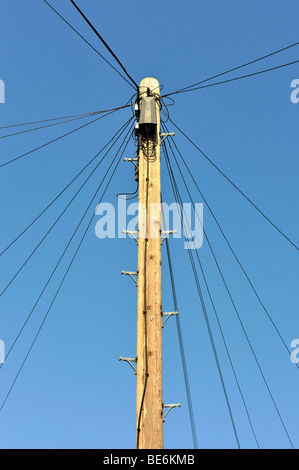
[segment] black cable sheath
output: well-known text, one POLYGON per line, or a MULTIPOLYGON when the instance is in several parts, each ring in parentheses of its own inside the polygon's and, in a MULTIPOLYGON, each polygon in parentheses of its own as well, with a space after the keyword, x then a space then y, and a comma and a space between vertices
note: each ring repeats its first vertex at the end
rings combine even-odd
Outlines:
MULTIPOLYGON (((34 305, 22 326, 20 330, 7 353, 5 359, 5 364, 9 356, 16 343, 34 311, 43 295, 45 291, 57 269, 59 265, 66 253, 75 235, 84 219, 85 216, 90 206, 89 205, 83 216, 78 224, 74 233, 73 233, 60 257, 43 288, 34 305)), ((115 144, 122 134, 126 129, 129 124, 128 122, 115 134, 114 138, 122 129, 121 133, 115 141, 110 147, 105 156, 109 153, 115 144)), ((101 185, 106 177, 113 163, 112 161, 102 181, 97 191, 100 189, 101 185)), ((115 158, 116 158, 121 149, 121 148, 125 141, 126 136, 116 154, 115 158)), ((1 369, 4 363, 0 364, 0 369, 1 369)), ((96 193, 93 199, 94 200, 96 193)), ((109 142, 111 142, 112 138, 109 142)))
POLYGON ((171 123, 175 126, 184 137, 199 151, 209 162, 231 185, 254 207, 272 226, 274 228, 295 248, 299 251, 298 246, 293 242, 291 240, 281 229, 279 229, 277 225, 272 222, 260 208, 252 201, 250 199, 231 179, 224 174, 220 169, 187 135, 176 125, 171 118, 169 118, 171 123))
MULTIPOLYGON (((172 95, 177 94, 184 93, 196 90, 210 87, 235 81, 238 80, 255 76, 271 71, 272 71, 286 67, 294 64, 299 63, 299 60, 294 61, 267 69, 248 74, 241 76, 236 77, 207 85, 199 86, 192 88, 187 87, 183 89, 163 95, 162 98, 168 97, 172 95)), ((205 80, 204 81, 198 83, 203 83, 210 80, 211 79, 229 72, 225 72, 223 73, 205 80)), ((242 67, 238 67, 236 68, 240 68, 242 67)))
POLYGON ((124 106, 107 110, 87 113, 72 116, 56 118, 28 123, 17 124, 13 125, 0 127, 0 129, 10 128, 14 127, 25 126, 33 124, 61 120, 58 122, 25 130, 2 136, 0 136, 0 139, 29 132, 50 127, 61 124, 89 117, 101 114, 107 113, 111 111, 115 111, 126 108, 131 106, 131 104, 124 106), (61 119, 65 119, 62 122, 61 119))
POLYGON ((144 261, 144 305, 143 309, 144 321, 144 343, 145 353, 144 351, 145 359, 145 378, 143 392, 141 400, 138 418, 137 429, 137 443, 136 448, 139 449, 140 433, 141 429, 140 427, 141 419, 147 386, 149 375, 148 365, 147 342, 147 306, 146 302, 147 298, 147 288, 146 290, 147 282, 147 256, 148 234, 148 210, 149 188, 149 167, 150 161, 147 157, 147 165, 146 188, 146 210, 145 214, 146 218, 145 223, 145 238, 144 261))
POLYGON ((0 165, 0 168, 4 167, 19 160, 20 159, 33 153, 69 135, 80 130, 97 121, 115 112, 116 111, 110 111, 109 113, 102 115, 91 121, 66 133, 39 146, 25 153, 6 162, 0 165))
MULTIPOLYGON (((184 345, 181 324, 179 315, 177 313, 176 318, 176 322, 182 365, 186 392, 190 422, 193 442, 194 449, 198 449, 198 443, 195 422, 194 415, 191 392, 189 380, 187 364, 184 345)), ((174 307, 175 312, 179 312, 178 302, 177 297, 175 283, 174 279, 173 264, 171 259, 171 255, 168 238, 166 237, 165 241, 166 247, 168 264, 171 283, 173 299, 174 307)), ((166 230, 165 221, 165 217, 163 207, 162 193, 161 195, 162 206, 162 216, 164 227, 166 230)))
POLYGON ((45 0, 43 0, 62 20, 89 46, 115 71, 132 87, 134 88, 132 84, 112 65, 96 48, 79 33, 63 16, 52 6, 45 0))
MULTIPOLYGON (((90 165, 94 160, 98 157, 99 153, 97 153, 77 174, 59 193, 39 214, 39 215, 34 218, 12 241, 0 252, 0 257, 24 234, 25 234, 30 227, 53 205, 59 198, 76 180, 90 165)), ((107 147, 116 136, 119 130, 101 150, 100 153, 107 147)))
POLYGON ((124 72, 131 81, 135 86, 138 92, 139 88, 137 84, 134 80, 128 73, 118 58, 103 38, 92 24, 81 10, 73 0, 70 0, 73 5, 84 19, 94 32, 104 45, 117 62, 121 67, 124 72))
MULTIPOLYGON (((220 231, 225 241, 234 257, 241 269, 248 282, 256 297, 262 307, 277 333, 280 339, 288 354, 288 357, 290 357, 291 352, 274 321, 271 316, 253 284, 250 278, 238 257, 232 247, 229 241, 222 228, 215 215, 202 192, 195 180, 183 156, 177 146, 174 139, 171 139, 172 142, 183 162, 187 170, 199 193, 207 207, 220 231)), ((178 162, 176 158, 170 142, 169 143, 169 148, 170 148, 179 170, 181 172, 178 162)), ((295 365, 299 368, 298 364, 295 365)), ((165 125, 167 132, 168 132, 167 128, 165 125)))
MULTIPOLYGON (((35 343, 48 316, 55 301, 68 274, 73 263, 78 253, 83 242, 94 217, 94 213, 92 216, 80 241, 78 246, 71 260, 60 284, 49 307, 37 332, 31 344, 21 365, 6 396, 0 408, 0 413, 5 405, 5 404, 12 391, 19 376, 24 366, 35 343)), ((120 156, 105 188, 99 203, 101 202, 108 188, 118 166, 121 160, 123 154, 128 144, 129 140, 125 146, 123 151, 120 156)), ((107 171, 94 196, 84 214, 79 224, 81 225, 81 223, 85 217, 86 214, 97 194, 112 165, 115 160, 115 158, 111 164, 107 171)), ((75 233, 74 233, 72 237, 73 238, 75 233)), ((128 137, 126 135, 125 139, 128 137)))
MULTIPOLYGON (((292 448, 294 448, 294 446, 287 429, 271 391, 260 364, 246 331, 243 323, 229 288, 223 274, 215 254, 208 237, 206 231, 202 226, 204 235, 206 239, 210 250, 224 285, 236 314, 246 339, 256 363, 264 383, 266 387, 272 402, 282 425, 286 435, 292 448)), ((195 208, 193 200, 188 189, 188 187, 182 175, 181 175, 185 185, 187 191, 192 203, 193 207, 195 208)), ((197 250, 196 251, 196 255, 198 259, 199 264, 201 264, 199 258, 197 250)))
MULTIPOLYGON (((230 402, 226 388, 220 364, 217 351, 216 346, 211 328, 201 287, 195 264, 193 255, 184 225, 182 221, 181 222, 185 238, 188 244, 188 253, 191 266, 196 285, 197 290, 201 304, 208 333, 213 352, 214 357, 226 402, 232 426, 237 444, 237 445, 240 450, 240 443, 232 411, 230 402)), ((181 197, 172 171, 170 165, 170 161, 169 159, 165 142, 163 142, 163 145, 166 158, 165 160, 173 192, 175 199, 180 206, 183 207, 181 197)))
MULTIPOLYGON (((197 252, 196 251, 197 260, 199 265, 209 298, 212 306, 219 329, 226 351, 230 364, 234 377, 235 381, 241 397, 248 420, 251 430, 257 446, 257 448, 261 448, 260 447, 252 421, 245 399, 244 395, 241 388, 236 372, 227 344, 220 321, 220 319, 211 293, 203 267, 202 262, 201 262, 197 252)), ((166 156, 171 175, 175 186, 177 187, 174 176, 170 161, 168 154, 166 156)), ((177 189, 178 198, 182 207, 182 200, 179 194, 179 190, 177 189)), ((169 142, 170 149, 172 150, 171 147, 169 142)))
MULTIPOLYGON (((3 295, 19 274, 26 265, 27 263, 32 257, 37 250, 41 245, 46 238, 73 202, 95 172, 99 166, 105 158, 110 149, 109 149, 99 162, 96 165, 84 181, 66 206, 56 219, 49 229, 29 255, 18 270, 5 287, 0 293, 0 297, 3 295)), ((95 158, 101 153, 103 149, 102 149, 96 154, 95 158)), ((132 119, 131 117, 127 122, 128 125, 132 119)), ((116 141, 111 145, 113 146, 116 141)))

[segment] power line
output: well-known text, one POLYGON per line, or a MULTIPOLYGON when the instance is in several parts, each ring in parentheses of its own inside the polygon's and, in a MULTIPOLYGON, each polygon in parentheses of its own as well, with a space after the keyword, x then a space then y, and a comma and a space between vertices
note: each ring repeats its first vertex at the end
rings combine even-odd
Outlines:
POLYGON ((29 129, 13 133, 4 135, 5 136, 0 136, 0 140, 1 139, 22 134, 50 127, 66 123, 71 122, 77 120, 83 119, 88 117, 91 115, 84 115, 86 116, 82 116, 74 118, 67 120, 57 122, 50 124, 29 129))
MULTIPOLYGON (((216 347, 207 312, 196 268, 193 255, 190 248, 190 244, 187 235, 185 225, 181 222, 188 247, 188 253, 191 266, 197 289, 199 296, 210 341, 212 347, 213 353, 224 394, 230 418, 236 440, 238 448, 240 449, 240 444, 238 435, 235 423, 232 412, 230 401, 227 392, 221 368, 216 347)), ((170 162, 167 153, 167 149, 164 141, 163 146, 166 158, 166 163, 169 176, 174 196, 177 202, 182 206, 182 202, 177 185, 175 181, 174 176, 169 166, 170 162)))
MULTIPOLYGON (((54 121, 62 119, 67 119, 71 118, 80 117, 98 114, 98 113, 102 113, 102 111, 94 111, 96 112, 91 112, 78 114, 65 116, 54 118, 47 119, 34 121, 30 122, 8 125, 0 127, 0 129, 4 129, 22 126, 24 126, 42 123, 47 122, 54 121)), ((111 110, 106 110, 109 111, 111 110)))
POLYGON ((130 86, 134 88, 132 84, 112 65, 100 52, 75 29, 59 12, 45 0, 42 0, 63 20, 78 36, 96 52, 106 63, 124 79, 130 86))
POLYGON ((116 194, 116 197, 121 198, 119 199, 132 200, 134 199, 138 196, 139 192, 139 185, 137 181, 136 190, 134 192, 130 192, 120 193, 116 194))
MULTIPOLYGON (((94 111, 87 113, 78 114, 74 114, 70 116, 64 116, 56 118, 46 119, 40 120, 42 121, 23 122, 20 124, 12 124, 8 126, 4 126, 0 127, 0 129, 7 129, 12 127, 29 126, 33 124, 40 124, 44 122, 57 121, 61 119, 67 119, 71 121, 74 120, 87 117, 91 116, 95 116, 99 114, 102 114, 107 113, 110 111, 117 111, 121 109, 128 108, 132 106, 132 103, 128 104, 124 105, 126 106, 120 106, 116 108, 108 109, 106 109, 102 111, 94 111)), ((34 129, 29 129, 25 131, 22 132, 29 132, 32 130, 36 130, 34 129)), ((0 136, 0 138, 7 137, 9 136, 0 136)), ((38 129, 42 129, 43 127, 39 128, 35 128, 38 129)), ((63 122, 67 122, 69 121, 65 121, 63 122)), ((55 123, 58 124, 60 123, 55 123)), ((43 126, 46 127, 48 126, 43 126)), ((10 134, 13 135, 15 134, 10 134)))
MULTIPOLYGON (((102 158, 97 164, 84 181, 71 199, 67 205, 55 220, 49 229, 29 255, 26 259, 22 265, 1 292, 0 297, 2 296, 16 278, 37 250, 41 245, 46 238, 73 202, 95 172, 106 156, 110 150, 109 149, 102 158)), ((103 149, 96 154, 95 158, 101 153, 103 149)), ((121 133, 111 147, 111 149, 120 136, 121 133)), ((131 117, 127 122, 127 126, 132 119, 131 117)))
MULTIPOLYGON (((280 49, 263 56, 241 65, 225 71, 216 75, 210 77, 201 81, 197 82, 193 84, 180 89, 175 92, 175 93, 179 93, 188 89, 206 82, 224 75, 242 68, 257 62, 265 59, 282 52, 298 45, 299 45, 299 42, 296 42, 292 44, 280 49)), ((168 95, 164 95, 164 96, 168 96, 169 94, 168 95)))
MULTIPOLYGON (((283 344, 289 356, 291 352, 288 347, 279 330, 265 306, 259 295, 256 290, 250 278, 231 245, 229 241, 215 215, 202 192, 195 180, 182 154, 178 148, 176 144, 174 139, 172 137, 172 142, 175 147, 185 166, 200 195, 205 203, 207 207, 219 229, 223 237, 235 259, 240 267, 248 282, 260 304, 265 312, 277 333, 283 344)), ((180 168, 171 145, 169 142, 169 146, 177 165, 180 171, 180 168)), ((165 126, 167 133, 168 131, 167 126, 165 126)), ((299 367, 297 363, 297 367, 299 367)))
POLYGON ((127 71, 118 58, 103 38, 92 24, 84 14, 73 0, 70 0, 73 5, 84 19, 94 32, 104 45, 113 57, 121 67, 124 72, 131 81, 131 82, 135 85, 137 92, 139 88, 137 84, 134 80, 128 73, 127 71))
MULTIPOLYGON (((200 85, 206 82, 219 77, 247 66, 269 57, 286 50, 298 45, 299 41, 293 44, 285 47, 276 51, 254 60, 233 68, 221 73, 208 78, 189 86, 183 88, 173 92, 163 95, 163 97, 167 97, 172 95, 194 90, 204 88, 206 87, 197 87, 197 85, 200 85)), ((212 86, 218 84, 226 83, 232 81, 260 74, 265 72, 270 71, 291 65, 298 62, 298 61, 288 63, 261 71, 224 81, 212 84, 207 86, 212 86)))
POLYGON ((4 129, 22 126, 26 126, 29 125, 42 123, 47 122, 54 121, 62 119, 66 119, 84 116, 87 116, 97 114, 101 112, 97 111, 95 112, 81 113, 79 114, 71 115, 60 117, 47 119, 34 121, 30 122, 14 124, 11 125, 1 126, 0 129, 4 129))
MULTIPOLYGON (((73 233, 66 246, 60 257, 43 288, 34 305, 22 326, 20 330, 6 355, 6 359, 5 364, 9 356, 17 341, 25 327, 38 304, 48 286, 58 267, 65 255, 75 235, 84 219, 86 214, 89 209, 92 202, 95 198, 109 171, 115 159, 119 153, 127 137, 126 136, 119 148, 116 154, 114 159, 111 163, 96 192, 94 195, 92 200, 90 204, 87 208, 79 222, 74 233, 73 233)), ((114 137, 122 130, 121 134, 119 135, 117 139, 110 147, 108 151, 105 155, 106 156, 114 146, 118 139, 121 135, 127 128, 130 122, 127 122, 115 135, 114 137)), ((3 364, 0 364, 0 369, 2 368, 3 364)))
POLYGON ((237 190, 269 223, 295 248, 299 251, 298 246, 293 242, 290 239, 281 229, 279 229, 277 225, 272 222, 258 206, 250 200, 248 196, 227 176, 224 173, 193 141, 175 124, 171 118, 169 118, 171 122, 190 143, 201 153, 218 172, 237 190))
MULTIPOLYGON (((256 443, 258 448, 260 448, 259 442, 258 442, 257 438, 246 402, 238 379, 234 365, 232 360, 224 334, 220 321, 219 315, 218 315, 215 304, 213 300, 211 292, 207 282, 206 276, 204 272, 202 264, 199 257, 196 252, 198 261, 204 281, 210 300, 216 319, 219 329, 225 348, 235 380, 238 389, 242 400, 247 417, 248 421, 256 443)), ((175 185, 177 186, 175 181, 169 158, 167 154, 168 163, 172 176, 175 185)), ((180 196, 180 203, 182 207, 182 200, 180 196)), ((177 191, 179 191, 177 187, 177 191)))
MULTIPOLYGON (((179 342, 180 352, 183 370, 187 399, 188 404, 189 416, 191 427, 193 442, 194 449, 198 449, 198 445, 196 429, 193 408, 188 372, 183 340, 181 324, 179 316, 180 315, 176 315, 176 323, 179 342)), ((179 312, 176 290, 174 278, 173 268, 173 264, 171 259, 171 255, 168 238, 166 237, 165 241, 166 245, 167 257, 172 290, 174 306, 174 311, 179 312)), ((164 212, 162 203, 162 215, 164 227, 166 230, 164 212)), ((160 200, 162 201, 162 195, 160 200)))
MULTIPOLYGON (((39 214, 39 215, 34 218, 12 241, 0 252, 0 257, 24 234, 25 234, 28 229, 51 207, 58 199, 75 181, 90 165, 98 156, 100 154, 98 153, 80 170, 77 174, 59 193, 39 214)), ((100 153, 105 149, 122 129, 122 127, 109 141, 101 150, 100 153)))
MULTIPOLYGON (((12 391, 19 376, 24 366, 35 343, 47 318, 58 295, 65 280, 76 257, 80 249, 94 217, 93 213, 89 222, 73 256, 71 260, 59 286, 49 307, 31 344, 21 365, 5 398, 0 408, 0 412, 2 411, 5 404, 12 391)), ((73 238, 75 234, 82 222, 98 192, 112 165, 116 161, 116 156, 112 162, 107 171, 94 196, 90 202, 72 237, 73 238)), ((128 144, 130 139, 129 138, 114 168, 107 184, 103 192, 99 203, 101 202, 107 190, 114 175, 128 144)), ((121 146, 122 146, 125 141, 131 130, 130 129, 121 146)))
MULTIPOLYGON (((203 231, 205 236, 210 250, 224 285, 236 314, 244 334, 246 339, 254 358, 263 380, 271 399, 281 423, 292 448, 294 448, 293 444, 283 419, 281 415, 275 400, 272 394, 259 362, 252 345, 250 340, 248 336, 237 308, 227 284, 215 254, 205 230, 202 226, 203 231)), ((184 178, 181 173, 183 181, 194 208, 195 206, 192 198, 188 189, 188 187, 184 178)), ((196 255, 199 262, 199 256, 196 250, 196 255)), ((202 222, 199 217, 198 219, 202 225, 202 222)))
POLYGON ((44 144, 25 153, 6 162, 0 165, 0 169, 1 168, 14 162, 47 146, 73 133, 78 131, 99 120, 115 112, 116 111, 110 111, 110 112, 99 117, 87 123, 68 132, 52 140, 47 142, 44 144))
POLYGON ((256 72, 237 77, 222 81, 206 85, 200 86, 202 87, 197 87, 187 90, 180 92, 182 93, 210 87, 226 83, 232 82, 238 80, 255 76, 271 71, 286 67, 294 64, 299 63, 299 59, 291 62, 274 67, 256 72))

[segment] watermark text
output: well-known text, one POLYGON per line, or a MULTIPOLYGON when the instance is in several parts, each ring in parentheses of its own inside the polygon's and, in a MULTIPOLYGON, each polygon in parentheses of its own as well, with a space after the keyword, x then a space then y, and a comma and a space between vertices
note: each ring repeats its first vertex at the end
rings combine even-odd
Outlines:
POLYGON ((162 234, 158 231, 162 220, 163 231, 172 233, 173 238, 180 238, 184 237, 184 249, 197 249, 201 247, 203 243, 203 203, 195 203, 194 207, 191 203, 183 203, 181 207, 178 203, 174 203, 150 204, 148 208, 137 202, 128 204, 125 199, 119 199, 117 209, 113 204, 104 202, 99 204, 96 209, 95 214, 100 217, 96 224, 95 229, 96 236, 100 239, 109 238, 125 238, 128 232, 137 233, 140 238, 160 238, 162 234), (145 216, 148 211, 148 217, 145 216))

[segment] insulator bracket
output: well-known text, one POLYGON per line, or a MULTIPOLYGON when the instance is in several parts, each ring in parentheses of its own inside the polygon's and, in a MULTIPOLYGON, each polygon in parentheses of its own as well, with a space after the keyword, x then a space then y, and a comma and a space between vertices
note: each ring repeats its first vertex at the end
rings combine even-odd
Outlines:
POLYGON ((177 311, 173 312, 162 312, 162 317, 166 316, 165 317, 167 318, 163 321, 162 326, 163 329, 166 322, 171 316, 177 315, 180 313, 177 311))
POLYGON ((136 369, 133 365, 132 362, 138 363, 137 362, 137 358, 129 358, 125 357, 121 357, 120 356, 119 361, 123 361, 128 363, 132 368, 134 371, 136 376, 136 369))
POLYGON ((168 238, 169 235, 172 234, 177 233, 177 231, 175 230, 169 230, 168 231, 164 231, 160 232, 165 235, 164 236, 161 240, 161 245, 162 245, 165 239, 168 238))
POLYGON ((138 233, 140 232, 136 231, 124 230, 121 232, 124 233, 128 234, 135 240, 137 245, 138 245, 138 238, 135 236, 137 235, 138 237, 138 233))
POLYGON ((174 408, 181 407, 180 403, 176 403, 178 404, 163 404, 163 409, 167 408, 168 410, 163 417, 163 422, 165 422, 165 419, 169 412, 174 408))
POLYGON ((134 276, 137 276, 138 279, 138 271, 135 272, 123 271, 120 273, 123 275, 128 275, 135 283, 137 287, 138 285, 138 283, 134 276))

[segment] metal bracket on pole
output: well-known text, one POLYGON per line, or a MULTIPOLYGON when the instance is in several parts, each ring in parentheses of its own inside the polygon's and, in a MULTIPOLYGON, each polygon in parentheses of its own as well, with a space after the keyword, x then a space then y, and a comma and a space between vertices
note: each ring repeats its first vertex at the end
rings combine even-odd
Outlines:
POLYGON ((178 404, 163 404, 163 409, 168 408, 168 410, 163 417, 163 422, 165 422, 165 419, 169 412, 174 408, 181 407, 180 403, 176 403, 178 404))
POLYGON ((135 272, 123 271, 120 273, 123 275, 128 275, 135 283, 137 288, 138 284, 137 280, 133 277, 136 276, 138 277, 138 271, 135 272))
POLYGON ((164 140, 168 137, 170 136, 174 136, 176 134, 173 132, 169 133, 160 133, 160 137, 164 136, 163 137, 161 141, 160 139, 160 146, 164 140))
POLYGON ((133 235, 138 235, 138 231, 134 231, 124 230, 121 232, 124 233, 128 234, 135 240, 137 245, 138 245, 138 241, 137 237, 136 237, 133 235))
POLYGON ((134 162, 138 162, 138 158, 124 158, 124 161, 127 162, 131 162, 136 166, 134 167, 138 168, 138 165, 134 162))
POLYGON ((163 237, 161 241, 161 245, 162 245, 165 239, 168 238, 169 235, 172 234, 177 233, 177 231, 175 230, 170 230, 166 231, 162 231, 161 233, 166 235, 163 237))
POLYGON ((177 315, 180 313, 177 311, 173 312, 162 312, 162 317, 165 316, 166 316, 166 319, 163 321, 162 326, 163 329, 166 322, 171 316, 177 315))
POLYGON ((136 369, 133 365, 132 362, 138 363, 137 362, 137 358, 129 358, 125 357, 121 357, 120 356, 119 361, 123 361, 128 363, 133 369, 135 373, 136 376, 136 369))

